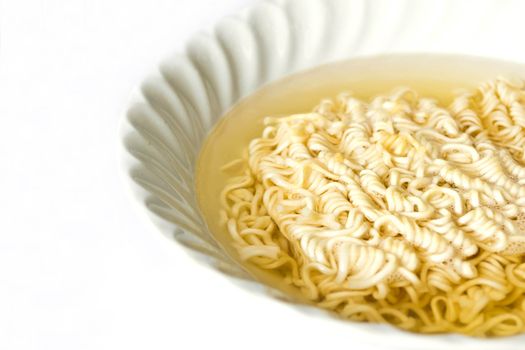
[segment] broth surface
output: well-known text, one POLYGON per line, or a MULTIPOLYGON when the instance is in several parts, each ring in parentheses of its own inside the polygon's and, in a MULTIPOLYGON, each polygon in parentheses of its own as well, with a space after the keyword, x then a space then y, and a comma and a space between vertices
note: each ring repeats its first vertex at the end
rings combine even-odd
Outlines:
POLYGON ((225 170, 220 170, 223 166, 240 157, 251 140, 259 136, 264 128, 263 118, 269 116, 278 116, 311 111, 324 98, 334 98, 341 92, 351 92, 355 96, 368 102, 372 96, 390 93, 395 87, 404 86, 413 89, 422 97, 430 97, 438 100, 442 106, 447 107, 452 100, 457 89, 473 89, 481 82, 501 75, 508 76, 518 75, 525 70, 520 65, 498 61, 470 57, 430 55, 393 55, 349 60, 326 65, 286 77, 263 87, 251 95, 243 99, 222 116, 215 127, 209 134, 201 150, 196 170, 196 187, 199 206, 211 233, 228 254, 241 264, 256 279, 305 301, 296 288, 282 282, 281 277, 276 271, 263 270, 250 263, 241 262, 235 249, 231 244, 232 239, 225 226, 220 223, 220 194, 229 179, 242 173, 242 168, 225 170))

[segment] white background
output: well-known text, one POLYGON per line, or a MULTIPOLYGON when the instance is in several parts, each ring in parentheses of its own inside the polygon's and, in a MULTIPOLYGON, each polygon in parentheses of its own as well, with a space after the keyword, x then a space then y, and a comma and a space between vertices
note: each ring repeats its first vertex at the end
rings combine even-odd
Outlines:
POLYGON ((0 0, 0 349, 195 349, 199 348, 262 349, 288 347, 321 348, 332 342, 341 346, 364 349, 359 340, 346 325, 304 316, 286 305, 248 293, 218 273, 193 261, 180 247, 164 238, 137 213, 120 178, 117 153, 118 125, 131 91, 161 58, 179 48, 192 33, 252 2, 248 0, 162 0, 106 1, 0 0))

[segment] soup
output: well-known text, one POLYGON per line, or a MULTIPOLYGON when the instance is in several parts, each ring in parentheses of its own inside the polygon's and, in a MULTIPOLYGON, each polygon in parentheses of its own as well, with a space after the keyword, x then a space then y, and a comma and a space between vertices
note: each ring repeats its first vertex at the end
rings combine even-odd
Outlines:
POLYGON ((197 192, 200 206, 210 230, 225 249, 259 280, 280 289, 301 301, 313 304, 355 321, 387 322, 407 330, 427 333, 456 332, 477 336, 503 336, 523 332, 525 320, 525 93, 521 79, 509 78, 509 72, 483 61, 468 65, 468 59, 450 62, 422 56, 411 59, 391 59, 387 57, 343 62, 314 69, 269 85, 232 108, 210 134, 201 152, 197 169, 197 192))

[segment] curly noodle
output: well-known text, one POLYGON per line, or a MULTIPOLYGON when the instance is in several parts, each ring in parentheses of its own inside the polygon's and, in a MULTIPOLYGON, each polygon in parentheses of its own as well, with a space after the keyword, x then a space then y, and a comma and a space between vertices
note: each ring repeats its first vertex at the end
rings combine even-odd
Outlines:
POLYGON ((433 99, 419 97, 410 89, 399 89, 387 96, 375 97, 368 103, 344 93, 334 100, 324 100, 311 113, 266 118, 264 133, 249 144, 245 173, 231 180, 222 192, 223 217, 241 258, 265 269, 275 269, 284 274, 285 280, 297 287, 313 302, 346 318, 358 321, 387 322, 407 330, 429 333, 458 332, 475 336, 505 336, 523 332, 525 328, 525 93, 522 85, 500 78, 483 84, 476 90, 458 95, 448 108, 441 107, 433 99))

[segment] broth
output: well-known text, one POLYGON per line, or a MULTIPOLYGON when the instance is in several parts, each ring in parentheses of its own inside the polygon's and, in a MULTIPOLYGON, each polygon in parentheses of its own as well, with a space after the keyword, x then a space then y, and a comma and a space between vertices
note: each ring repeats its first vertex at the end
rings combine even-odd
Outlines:
POLYGON ((201 150, 196 170, 196 188, 199 205, 210 232, 230 256, 241 264, 256 280, 268 284, 301 300, 306 301, 298 292, 296 288, 282 282, 280 275, 274 271, 263 270, 249 263, 240 262, 236 249, 230 244, 232 240, 225 226, 220 224, 219 216, 221 207, 220 194, 228 179, 241 174, 241 169, 226 172, 221 170, 224 165, 240 157, 252 139, 259 136, 264 128, 262 120, 267 116, 277 116, 311 111, 324 98, 333 98, 341 92, 348 91, 367 102, 371 96, 390 93, 394 87, 405 86, 414 89, 420 96, 436 98, 445 108, 454 96, 454 90, 464 88, 473 89, 482 81, 494 78, 499 75, 513 75, 523 72, 523 68, 517 64, 470 57, 431 55, 393 55, 356 59, 329 64, 298 73, 264 86, 253 94, 243 99, 224 114, 209 135, 201 150))

